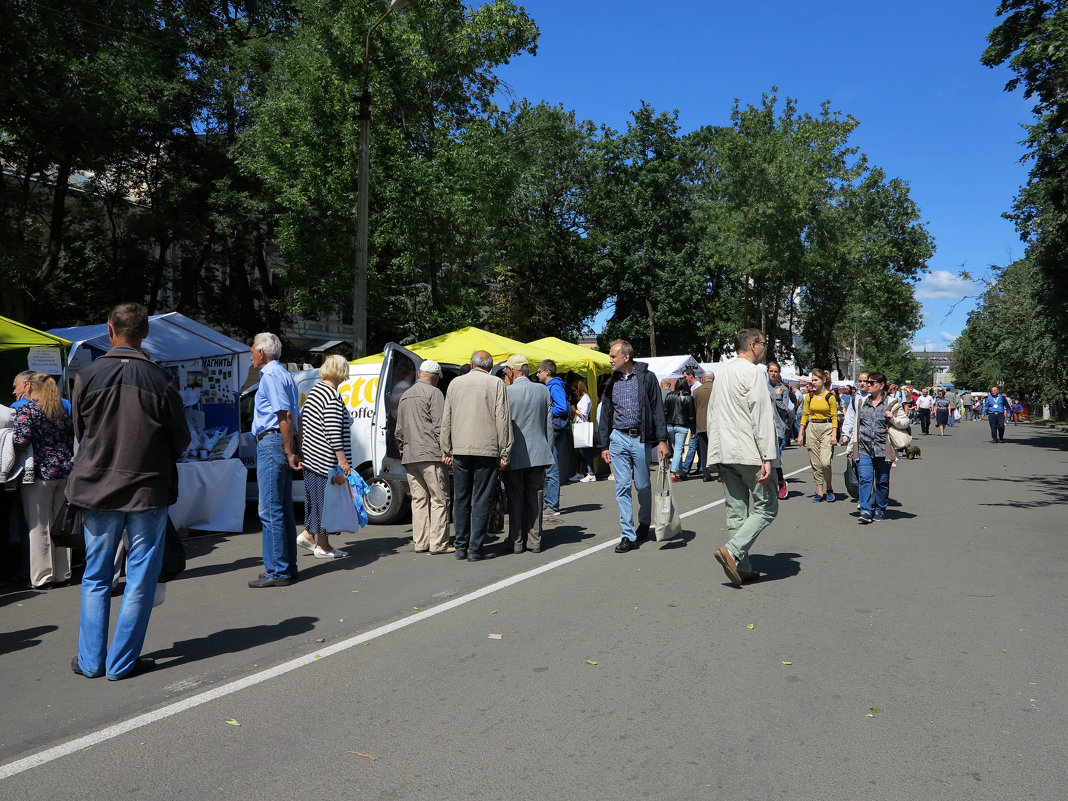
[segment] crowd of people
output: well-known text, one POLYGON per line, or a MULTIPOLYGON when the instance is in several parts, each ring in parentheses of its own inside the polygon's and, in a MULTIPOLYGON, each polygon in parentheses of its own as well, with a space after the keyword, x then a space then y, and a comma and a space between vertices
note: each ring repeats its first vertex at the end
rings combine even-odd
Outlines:
MULTIPOLYGON (((669 459, 672 481, 685 481, 698 457, 697 471, 705 482, 717 477, 724 490, 727 540, 714 554, 732 584, 758 580, 749 552, 790 492, 781 464, 783 449, 792 442, 807 449, 813 475, 813 502, 834 502, 833 453, 841 445, 855 466, 860 525, 885 520, 893 468, 914 421, 927 436, 933 419, 940 436, 970 408, 989 420, 992 442, 1003 442, 1006 419, 1018 421, 1019 407, 995 386, 981 401, 946 388, 896 386, 878 371, 861 372, 856 387, 834 388, 828 370, 816 369, 795 388, 783 382, 781 365, 765 361, 766 341, 758 329, 744 329, 736 335, 736 358, 715 377, 690 370, 662 385, 625 339, 611 343, 611 372, 602 385, 596 416, 588 388, 580 378, 566 384, 552 359, 533 365, 523 355, 510 355, 497 376, 490 352, 474 351, 467 369, 441 392, 442 366, 428 359, 397 394, 395 437, 410 486, 413 550, 474 562, 494 558, 490 517, 503 486, 508 508, 507 551, 540 553, 545 519, 559 517, 561 477, 574 461, 573 483, 596 482, 596 451, 613 479, 620 531, 615 553, 628 553, 652 535, 652 465, 669 459), (595 425, 597 444, 572 449, 572 425, 595 425)), ((108 316, 111 350, 77 375, 70 404, 49 375, 26 371, 15 377, 13 407, 0 407, 0 479, 7 490, 17 487, 28 538, 29 586, 44 590, 71 581, 71 554, 49 536, 65 502, 81 510, 86 554, 81 586, 79 647, 70 667, 81 676, 121 679, 153 667, 141 654, 161 565, 168 507, 177 500, 177 460, 189 441, 184 414, 174 381, 140 347, 148 332, 148 313, 138 304, 122 304, 108 316), (126 542, 126 585, 114 638, 107 644, 117 550, 126 542)), ((348 553, 332 546, 324 504, 329 484, 352 481, 351 416, 338 390, 350 371, 340 355, 325 358, 317 383, 301 407, 295 380, 279 362, 282 344, 275 334, 260 333, 251 345, 251 361, 260 374, 253 415, 264 571, 248 582, 249 588, 285 587, 298 580, 297 554, 302 547, 321 559, 343 559, 348 553), (291 493, 293 470, 304 471, 306 517, 298 535, 291 493)), ((6 520, 16 492, 1 492, 6 520)))

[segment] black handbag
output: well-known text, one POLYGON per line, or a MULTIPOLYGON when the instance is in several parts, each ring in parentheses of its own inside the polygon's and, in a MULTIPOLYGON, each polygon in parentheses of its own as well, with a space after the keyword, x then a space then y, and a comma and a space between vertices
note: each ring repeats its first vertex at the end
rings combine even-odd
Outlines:
POLYGON ((84 551, 85 545, 82 509, 72 505, 68 501, 64 500, 63 504, 50 529, 50 536, 53 543, 56 547, 67 548, 84 551))
POLYGON ((186 569, 186 556, 183 542, 168 515, 164 540, 164 553, 159 580, 160 584, 174 579, 186 569))
POLYGON ((844 478, 846 490, 852 499, 859 499, 859 485, 858 460, 851 457, 846 457, 846 465, 844 473, 844 478))

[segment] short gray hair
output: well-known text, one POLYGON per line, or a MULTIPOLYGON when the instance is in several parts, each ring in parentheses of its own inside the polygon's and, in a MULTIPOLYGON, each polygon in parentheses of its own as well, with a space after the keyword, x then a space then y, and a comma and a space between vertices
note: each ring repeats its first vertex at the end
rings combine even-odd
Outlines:
POLYGON ((280 358, 282 351, 282 345, 280 340, 275 334, 268 332, 261 332, 256 335, 251 346, 253 350, 260 349, 269 360, 276 360, 280 358))
POLYGON ((492 356, 480 356, 480 354, 487 352, 484 351, 474 351, 470 360, 472 365, 488 371, 492 368, 494 363, 492 356))
POLYGON ((628 340, 622 339, 617 339, 611 343, 610 348, 616 345, 620 345, 620 355, 624 357, 629 357, 633 358, 634 353, 634 349, 632 345, 628 340))

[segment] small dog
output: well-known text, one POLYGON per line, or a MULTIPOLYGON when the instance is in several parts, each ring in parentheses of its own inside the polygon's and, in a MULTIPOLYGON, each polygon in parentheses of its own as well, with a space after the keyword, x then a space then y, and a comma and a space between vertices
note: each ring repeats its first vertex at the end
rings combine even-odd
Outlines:
POLYGON ((920 447, 915 445, 909 445, 904 449, 906 458, 910 460, 915 459, 922 459, 922 452, 920 447))

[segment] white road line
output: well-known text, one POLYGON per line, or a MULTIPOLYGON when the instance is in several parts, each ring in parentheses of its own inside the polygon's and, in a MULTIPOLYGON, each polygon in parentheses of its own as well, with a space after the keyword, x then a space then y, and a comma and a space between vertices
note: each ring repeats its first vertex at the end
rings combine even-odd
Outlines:
MULTIPOLYGON (((467 594, 403 618, 270 668, 107 727, 9 763, 0 766, 0 780, 5 779, 107 741, 116 737, 294 671, 325 658, 345 651, 451 610, 613 546, 617 543, 615 538, 546 564, 498 581, 467 594)), ((721 499, 681 514, 680 518, 687 518, 724 503, 721 499)), ((789 477, 811 469, 806 467, 785 475, 789 477)))

